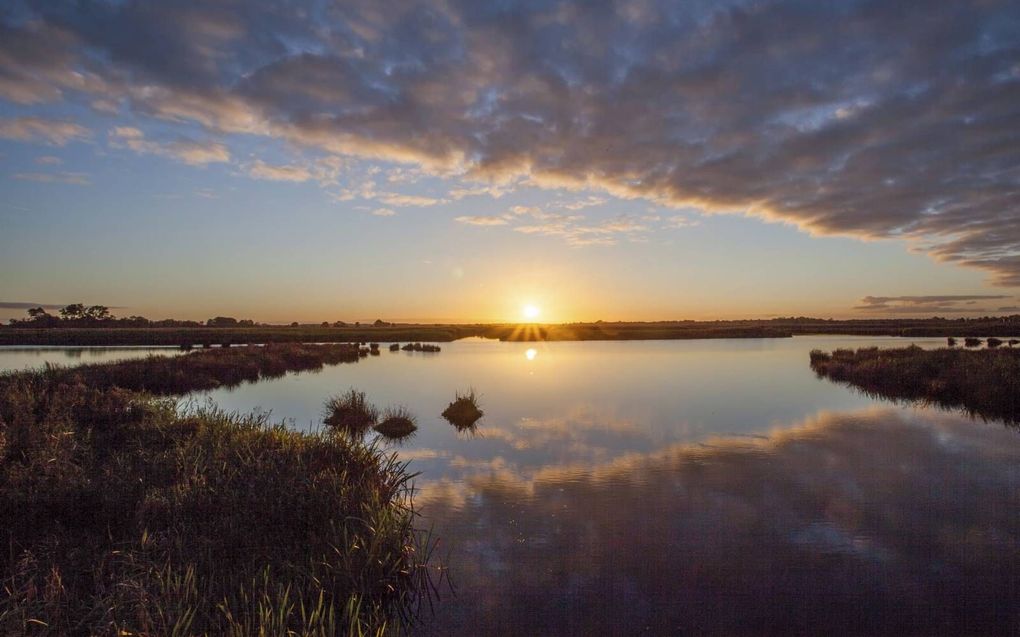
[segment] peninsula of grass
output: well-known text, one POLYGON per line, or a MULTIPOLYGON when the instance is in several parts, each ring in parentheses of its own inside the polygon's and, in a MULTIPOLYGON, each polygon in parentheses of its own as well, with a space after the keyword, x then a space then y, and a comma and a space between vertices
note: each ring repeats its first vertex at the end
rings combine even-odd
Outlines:
POLYGON ((871 395, 900 400, 917 401, 950 409, 963 409, 971 414, 987 419, 1000 419, 1011 425, 1020 424, 1020 349, 1006 348, 971 350, 957 348, 928 350, 913 347, 893 349, 872 348, 853 350, 836 350, 830 354, 816 350, 810 353, 811 366, 819 376, 854 386, 871 395))
POLYGON ((407 625, 435 590, 427 564, 432 543, 416 530, 408 467, 373 445, 327 430, 312 435, 269 424, 265 416, 228 414, 214 407, 181 408, 174 399, 152 396, 234 382, 240 377, 230 369, 238 364, 252 374, 310 367, 349 356, 325 347, 305 346, 278 351, 204 352, 177 357, 0 374, 0 543, 0 635, 297 635, 386 634, 407 625))
POLYGON ((271 344, 263 347, 218 348, 174 356, 152 356, 109 363, 79 365, 72 367, 49 366, 44 369, 0 376, 0 391, 11 382, 32 378, 45 385, 62 386, 81 384, 98 389, 117 388, 163 396, 235 386, 243 383, 278 377, 288 372, 313 371, 321 369, 325 365, 358 362, 358 346, 344 344, 328 345, 271 344))

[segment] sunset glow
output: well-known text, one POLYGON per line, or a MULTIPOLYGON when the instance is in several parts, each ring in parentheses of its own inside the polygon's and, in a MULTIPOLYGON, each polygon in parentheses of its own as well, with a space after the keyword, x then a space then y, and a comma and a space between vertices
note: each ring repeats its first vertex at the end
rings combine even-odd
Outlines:
POLYGON ((524 318, 529 320, 533 320, 538 318, 540 314, 540 308, 531 304, 527 304, 522 309, 522 314, 524 318))

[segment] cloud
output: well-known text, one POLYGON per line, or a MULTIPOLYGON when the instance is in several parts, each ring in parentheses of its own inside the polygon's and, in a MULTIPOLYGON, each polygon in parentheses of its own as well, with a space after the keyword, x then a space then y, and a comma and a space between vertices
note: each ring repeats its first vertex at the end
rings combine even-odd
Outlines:
POLYGON ((1003 306, 997 308, 997 311, 1002 312, 1020 312, 1020 306, 1003 306))
MULTIPOLYGON (((621 197, 643 197, 662 204, 787 221, 811 233, 908 240, 937 259, 984 270, 1000 285, 1020 286, 1020 191, 1016 187, 1020 142, 1020 78, 1016 2, 947 0, 935 11, 923 0, 888 3, 808 3, 784 0, 677 3, 662 1, 546 5, 540 2, 407 1, 380 11, 375 3, 357 0, 338 6, 309 2, 299 11, 265 0, 246 2, 244 11, 229 11, 218 3, 147 2, 103 3, 31 2, 0 17, 0 95, 22 105, 82 97, 169 122, 203 126, 215 135, 262 135, 321 152, 413 165, 426 173, 500 183, 521 179, 549 187, 592 189, 621 197)), ((203 145, 162 151, 197 164, 226 160, 226 149, 203 145)), ((431 205, 381 200, 385 205, 431 205)))
POLYGON ((248 166, 247 171, 248 176, 255 179, 301 183, 314 180, 324 187, 337 184, 340 173, 344 166, 344 161, 341 157, 329 156, 303 164, 279 165, 268 164, 262 160, 256 160, 248 166))
POLYGON ((35 159, 35 163, 41 165, 59 165, 63 163, 63 161, 61 158, 54 156, 40 156, 35 159))
POLYGON ((75 123, 66 121, 25 116, 14 118, 0 119, 0 138, 22 141, 42 141, 53 146, 63 146, 72 141, 82 141, 91 137, 91 131, 75 123))
POLYGON ((64 172, 54 173, 50 173, 28 172, 30 173, 18 173, 11 176, 16 180, 31 181, 42 183, 61 183, 71 185, 77 185, 86 186, 91 184, 88 176, 82 173, 64 172))
POLYGON ((508 221, 504 217, 494 216, 468 215, 455 217, 455 221, 465 224, 477 226, 498 226, 507 225, 508 221))
MULTIPOLYGON (((978 311, 987 311, 978 306, 981 301, 998 300, 1010 298, 1006 295, 933 295, 929 296, 866 296, 852 309, 871 312, 896 313, 920 313, 924 314, 943 313, 972 313, 978 311)), ((1004 311, 1001 307, 999 311, 1004 311)))
POLYGON ((18 309, 25 310, 38 307, 48 310, 53 310, 60 309, 66 306, 66 304, 51 304, 28 302, 0 301, 0 309, 18 309))
POLYGON ((200 141, 183 138, 168 142, 159 142, 147 139, 145 135, 140 129, 133 127, 115 127, 109 131, 108 136, 111 147, 118 148, 127 148, 141 154, 152 154, 171 158, 190 165, 205 165, 211 163, 221 163, 230 161, 230 152, 224 144, 208 140, 200 141))
POLYGON ((394 193, 379 193, 375 197, 383 203, 388 205, 402 207, 428 207, 437 205, 448 202, 449 200, 431 197, 394 193))
POLYGON ((391 209, 385 208, 377 208, 371 212, 372 215, 382 217, 391 217, 396 215, 397 213, 391 209))
POLYGON ((305 167, 290 165, 280 165, 276 166, 267 164, 261 160, 257 160, 248 168, 248 173, 252 178, 276 181, 299 182, 304 182, 312 179, 312 172, 305 167))
POLYGON ((580 223, 584 218, 577 215, 559 215, 539 211, 530 215, 545 222, 536 224, 518 225, 513 229, 517 232, 527 234, 536 234, 562 237, 569 245, 577 247, 588 246, 612 246, 618 244, 620 239, 641 240, 650 227, 629 216, 620 216, 591 224, 580 223))

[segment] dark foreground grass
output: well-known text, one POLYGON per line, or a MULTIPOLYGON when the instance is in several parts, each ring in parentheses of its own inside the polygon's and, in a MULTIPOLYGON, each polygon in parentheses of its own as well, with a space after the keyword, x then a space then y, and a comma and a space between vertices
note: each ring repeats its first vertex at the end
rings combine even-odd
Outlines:
MULTIPOLYGON (((213 407, 182 409, 174 401, 109 385, 92 385, 88 380, 117 378, 113 369, 76 375, 57 370, 0 375, 0 635, 304 635, 383 634, 407 625, 435 591, 427 564, 432 543, 416 530, 408 468, 373 445, 335 433, 303 434, 268 424, 264 415, 229 415, 213 407)), ((152 365, 189 365, 186 357, 148 360, 152 365)))
POLYGON ((978 350, 950 349, 925 350, 918 347, 881 349, 836 350, 830 354, 815 350, 810 353, 811 366, 820 377, 852 385, 868 393, 888 398, 918 401, 952 409, 964 409, 973 415, 1001 420, 1014 425, 1020 423, 1020 350, 1008 348, 978 350))

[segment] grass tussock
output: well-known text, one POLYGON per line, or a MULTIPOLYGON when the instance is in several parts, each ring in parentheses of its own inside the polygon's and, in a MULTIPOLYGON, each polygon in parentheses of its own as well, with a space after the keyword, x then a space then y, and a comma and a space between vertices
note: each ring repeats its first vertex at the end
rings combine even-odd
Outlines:
POLYGON ((918 401, 952 409, 964 409, 973 415, 1002 420, 1010 424, 1020 424, 1020 350, 1009 348, 995 348, 979 350, 949 349, 924 350, 918 347, 895 349, 868 348, 855 350, 836 350, 830 354, 815 350, 810 353, 811 366, 820 377, 852 385, 870 394, 895 399, 918 401))
POLYGON ((325 401, 323 413, 323 422, 336 431, 351 435, 360 435, 366 432, 375 425, 379 415, 376 407, 368 402, 365 393, 352 388, 343 394, 333 396, 325 401))
POLYGON ((386 438, 393 440, 398 440, 405 439, 417 430, 416 419, 406 408, 401 407, 387 409, 383 414, 381 422, 374 427, 376 431, 386 438))
MULTIPOLYGON (((414 529, 415 516, 406 466, 374 446, 327 430, 318 434, 299 433, 268 423, 265 416, 227 414, 213 406, 182 408, 174 401, 113 386, 94 386, 81 379, 104 377, 97 372, 75 377, 61 369, 0 374, 0 511, 6 512, 0 530, 0 635, 300 635, 383 634, 407 623, 435 591, 426 563, 433 544, 414 529)), ((183 358, 147 360, 150 365, 191 364, 183 358)))
POLYGON ((466 394, 457 393, 454 399, 442 413, 442 417, 449 422, 459 430, 469 430, 475 427, 478 421, 483 417, 484 413, 479 406, 479 402, 474 390, 470 389, 466 394))

